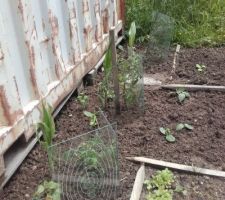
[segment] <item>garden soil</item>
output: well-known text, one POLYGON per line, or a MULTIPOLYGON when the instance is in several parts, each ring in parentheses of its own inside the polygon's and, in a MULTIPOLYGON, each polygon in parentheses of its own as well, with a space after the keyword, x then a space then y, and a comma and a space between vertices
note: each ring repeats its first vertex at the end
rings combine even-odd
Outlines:
MULTIPOLYGON (((155 90, 149 87, 145 87, 145 111, 142 115, 133 111, 123 111, 121 115, 116 118, 110 109, 105 113, 111 122, 117 122, 118 126, 119 159, 120 175, 120 187, 118 200, 125 200, 129 199, 136 174, 140 165, 126 160, 125 158, 131 156, 144 156, 151 158, 183 164, 193 165, 212 169, 225 170, 225 165, 224 161, 225 155, 225 94, 216 92, 190 92, 191 97, 182 104, 179 103, 176 94, 170 91, 162 90, 155 90), (176 139, 176 143, 168 143, 159 131, 159 127, 167 127, 171 129, 176 139), (186 123, 190 124, 195 128, 191 131, 183 130, 180 132, 175 132, 176 123, 186 123)), ((48 164, 45 152, 41 148, 38 143, 1 193, 1 200, 30 200, 37 187, 43 180, 50 179, 50 174, 48 170, 48 164)), ((187 195, 175 194, 174 199, 177 200, 183 199, 188 200, 225 200, 225 180, 221 178, 215 178, 207 176, 201 176, 179 172, 175 172, 177 182, 187 190, 187 195)), ((56 122, 57 135, 54 142, 59 142, 91 130, 88 119, 84 115, 74 96, 73 95, 66 105, 57 117, 56 122)), ((88 109, 90 111, 94 111, 98 109, 97 84, 94 86, 89 86, 85 88, 85 94, 89 95, 90 103, 88 109)), ((211 60, 199 64, 206 64, 209 75, 203 77, 208 80, 223 82, 224 80, 213 79, 211 74, 210 66, 219 66, 216 59, 223 55, 215 55, 215 64, 211 65, 211 60)), ((170 77, 169 71, 172 62, 169 61, 161 65, 168 70, 163 70, 157 65, 159 71, 155 73, 163 72, 166 76, 170 77)), ((201 57, 205 49, 199 51, 191 50, 186 50, 186 54, 181 53, 181 59, 179 59, 179 67, 182 59, 187 58, 188 52, 200 52, 196 59, 201 57)), ((147 165, 146 176, 149 177, 157 170, 147 165)), ((150 63, 145 61, 144 66, 148 67, 147 74, 151 71, 148 65, 150 63)), ((190 65, 186 63, 191 62, 188 58, 182 66, 190 65)), ((181 76, 179 80, 190 80, 181 76)), ((193 59, 192 65, 198 62, 193 59)), ((180 81, 173 78, 173 81, 180 81)), ((222 74, 224 72, 220 66, 222 74)), ((192 73, 187 70, 187 74, 192 73)))

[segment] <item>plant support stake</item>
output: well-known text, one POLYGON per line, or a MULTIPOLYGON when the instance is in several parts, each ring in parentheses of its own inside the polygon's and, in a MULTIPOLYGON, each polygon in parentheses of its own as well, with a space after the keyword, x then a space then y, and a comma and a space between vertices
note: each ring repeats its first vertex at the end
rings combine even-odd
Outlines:
POLYGON ((113 27, 110 31, 110 39, 112 54, 112 68, 113 80, 115 96, 115 110, 116 114, 120 114, 120 96, 119 85, 118 72, 117 59, 116 52, 115 35, 115 27, 113 27))

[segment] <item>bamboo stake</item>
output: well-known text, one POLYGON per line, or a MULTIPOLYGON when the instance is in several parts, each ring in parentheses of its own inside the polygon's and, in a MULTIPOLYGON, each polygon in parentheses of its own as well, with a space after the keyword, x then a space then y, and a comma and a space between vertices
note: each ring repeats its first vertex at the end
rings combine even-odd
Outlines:
POLYGON ((142 165, 139 169, 136 175, 136 177, 133 188, 130 200, 139 200, 141 196, 143 186, 145 178, 145 167, 143 163, 142 165))
POLYGON ((199 90, 206 91, 216 91, 225 92, 225 86, 218 86, 202 85, 198 85, 182 84, 169 84, 167 85, 162 85, 161 87, 165 89, 177 90, 175 89, 179 88, 183 88, 190 91, 195 91, 199 90))
POLYGON ((119 83, 118 76, 119 72, 118 71, 117 60, 116 49, 115 32, 115 27, 113 27, 110 31, 110 40, 112 52, 112 70, 114 86, 115 98, 115 110, 116 114, 120 114, 120 98, 119 83))
POLYGON ((132 161, 144 163, 150 164, 151 165, 163 167, 178 170, 188 172, 205 175, 218 177, 222 177, 225 178, 225 172, 223 171, 214 170, 202 168, 191 166, 174 163, 162 161, 160 160, 151 159, 143 157, 128 157, 125 159, 132 161))

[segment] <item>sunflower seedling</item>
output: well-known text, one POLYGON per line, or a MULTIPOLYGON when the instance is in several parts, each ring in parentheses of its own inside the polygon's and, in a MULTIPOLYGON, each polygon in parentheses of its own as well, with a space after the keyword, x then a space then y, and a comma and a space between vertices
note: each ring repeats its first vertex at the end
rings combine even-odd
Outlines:
POLYGON ((95 113, 87 112, 89 111, 85 111, 83 112, 85 116, 89 118, 90 121, 89 125, 93 127, 97 126, 98 122, 97 124, 97 117, 95 113))
POLYGON ((204 72, 206 68, 206 66, 204 65, 196 64, 196 68, 198 72, 204 72))
POLYGON ((194 128, 194 127, 186 123, 179 123, 178 125, 177 123, 176 130, 176 131, 180 131, 184 129, 191 130, 195 129, 194 128))
POLYGON ((159 131, 164 135, 166 140, 169 142, 171 142, 171 143, 176 141, 175 137, 173 136, 172 131, 168 128, 166 128, 160 127, 159 131))
POLYGON ((184 102, 185 99, 190 97, 190 96, 189 92, 185 91, 185 89, 184 88, 180 88, 176 90, 176 92, 178 96, 178 98, 180 103, 184 102))
POLYGON ((77 100, 82 107, 84 111, 84 108, 85 110, 88 104, 88 100, 89 100, 88 96, 83 93, 79 93, 81 94, 77 97, 77 100))

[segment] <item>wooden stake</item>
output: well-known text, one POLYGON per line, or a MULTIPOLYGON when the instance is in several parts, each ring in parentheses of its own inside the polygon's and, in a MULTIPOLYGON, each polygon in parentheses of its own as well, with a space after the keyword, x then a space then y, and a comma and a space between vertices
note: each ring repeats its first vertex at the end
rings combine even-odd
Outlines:
POLYGON ((223 171, 214 170, 202 168, 191 166, 179 164, 168 162, 163 161, 159 160, 151 159, 143 157, 128 157, 127 160, 138 162, 145 163, 156 166, 178 170, 188 172, 205 175, 218 177, 222 177, 225 178, 225 172, 223 171))
POLYGON ((195 91, 199 90, 206 91, 216 91, 225 92, 225 86, 218 86, 202 85, 197 85, 181 84, 169 84, 167 85, 163 85, 161 86, 162 88, 167 89, 176 90, 178 88, 183 88, 190 91, 195 91))
POLYGON ((136 177, 133 188, 130 200, 139 200, 141 196, 143 186, 145 178, 145 167, 143 163, 142 165, 138 171, 136 177))
POLYGON ((176 68, 177 57, 181 47, 180 45, 177 45, 174 57, 172 69, 174 73, 176 68))
POLYGON ((116 47, 115 34, 115 27, 113 27, 110 31, 110 39, 112 54, 112 70, 114 87, 115 97, 115 110, 116 114, 120 114, 120 99, 119 82, 118 75, 119 73, 117 63, 116 47))

